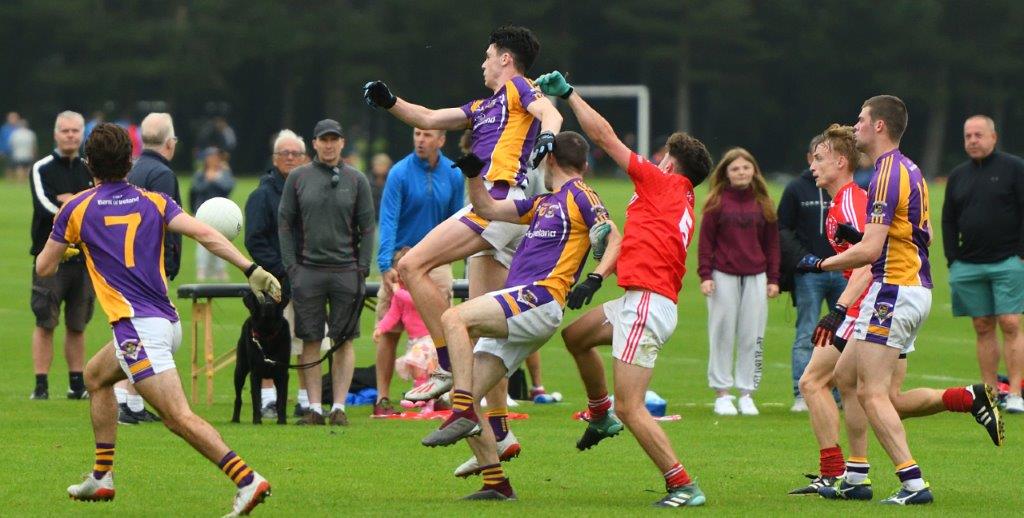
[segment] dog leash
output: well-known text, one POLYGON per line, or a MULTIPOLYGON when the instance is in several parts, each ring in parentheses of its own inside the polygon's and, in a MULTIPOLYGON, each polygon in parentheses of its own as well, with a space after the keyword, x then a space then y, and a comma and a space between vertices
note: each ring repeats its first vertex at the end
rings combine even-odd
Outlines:
POLYGON ((362 312, 365 288, 365 278, 359 284, 359 289, 355 305, 356 311, 349 315, 348 320, 343 329, 347 332, 337 341, 331 339, 333 345, 322 355, 320 359, 315 361, 301 364, 289 364, 288 368, 293 369, 303 370, 315 367, 321 364, 351 338, 355 330, 353 324, 357 325, 362 312))

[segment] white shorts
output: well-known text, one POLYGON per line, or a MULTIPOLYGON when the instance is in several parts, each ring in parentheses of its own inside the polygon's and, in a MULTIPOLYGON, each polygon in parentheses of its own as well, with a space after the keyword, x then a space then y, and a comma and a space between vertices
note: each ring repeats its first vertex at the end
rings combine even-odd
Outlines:
POLYGON ((113 329, 115 355, 122 369, 127 374, 129 382, 136 383, 161 372, 176 368, 173 357, 182 342, 182 331, 180 321, 172 322, 165 318, 155 317, 138 317, 114 322, 113 329))
POLYGON ((647 368, 653 368, 660 350, 674 332, 678 316, 676 304, 662 295, 648 291, 628 290, 622 297, 606 302, 603 306, 606 319, 613 327, 612 353, 613 357, 625 363, 647 368))
MULTIPOLYGON (((528 229, 527 225, 496 221, 492 222, 481 217, 472 211, 472 205, 468 205, 451 217, 463 223, 476 232, 490 244, 492 248, 475 254, 470 257, 491 255, 506 268, 510 266, 512 257, 519 246, 523 237, 528 229)), ((526 198, 524 190, 520 187, 505 187, 503 183, 497 187, 486 181, 488 190, 494 199, 503 200, 521 200, 526 198)))
POLYGON ((873 282, 861 304, 861 311, 855 325, 854 338, 861 341, 866 341, 899 349, 904 354, 911 352, 920 328, 930 312, 932 294, 931 289, 921 286, 902 286, 873 282))
POLYGON ((508 328, 508 338, 480 338, 474 349, 475 353, 483 352, 496 356, 502 360, 507 370, 506 376, 511 376, 528 356, 544 345, 557 330, 561 324, 563 316, 563 308, 550 294, 545 288, 535 285, 528 285, 509 288, 489 293, 484 296, 491 296, 497 301, 504 311, 508 328))

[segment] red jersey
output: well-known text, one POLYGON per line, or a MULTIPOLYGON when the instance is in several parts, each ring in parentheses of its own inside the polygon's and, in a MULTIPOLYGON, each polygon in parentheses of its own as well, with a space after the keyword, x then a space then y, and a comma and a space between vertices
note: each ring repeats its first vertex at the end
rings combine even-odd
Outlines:
MULTIPOLYGON (((830 244, 838 255, 853 246, 845 241, 836 241, 835 236, 839 224, 847 224, 854 227, 859 231, 863 233, 866 222, 867 206, 867 193, 852 181, 845 185, 836 193, 826 219, 826 235, 830 244)), ((852 316, 858 315, 860 303, 866 293, 866 289, 848 309, 848 314, 852 316)), ((852 274, 852 270, 845 270, 842 275, 848 280, 852 274)))
POLYGON ((690 244, 694 228, 694 192, 690 180, 682 175, 665 173, 654 164, 638 154, 632 153, 627 171, 635 186, 635 192, 627 207, 624 235, 616 268, 619 286, 626 289, 637 289, 655 292, 676 302, 685 272, 686 249, 690 244))

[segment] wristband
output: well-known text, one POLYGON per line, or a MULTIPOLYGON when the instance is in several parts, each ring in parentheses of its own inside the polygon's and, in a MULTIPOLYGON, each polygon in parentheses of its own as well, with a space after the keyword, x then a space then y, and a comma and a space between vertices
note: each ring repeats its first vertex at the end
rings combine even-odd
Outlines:
POLYGON ((559 96, 560 98, 567 101, 574 91, 574 88, 570 85, 565 93, 559 96))
POLYGON ((245 276, 248 278, 255 272, 257 268, 259 268, 258 264, 254 262, 244 271, 245 276))

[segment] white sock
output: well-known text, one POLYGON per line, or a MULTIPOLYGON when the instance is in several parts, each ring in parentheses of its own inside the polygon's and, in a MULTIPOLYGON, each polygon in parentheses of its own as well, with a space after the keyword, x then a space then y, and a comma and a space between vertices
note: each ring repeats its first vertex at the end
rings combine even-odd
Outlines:
POLYGON ((118 404, 127 404, 127 390, 119 387, 115 387, 114 390, 116 400, 118 404))
POLYGON ((323 414, 323 409, 321 404, 311 404, 309 408, 310 408, 310 410, 322 416, 323 414))
POLYGON ((276 403, 276 389, 272 387, 273 388, 261 388, 261 398, 263 406, 265 406, 276 403))
POLYGON ((144 403, 143 399, 141 395, 137 395, 127 394, 127 404, 130 410, 134 412, 141 412, 144 408, 144 403))
POLYGON ((909 491, 919 491, 925 488, 925 481, 921 478, 915 478, 913 479, 909 479, 903 482, 903 487, 909 491))
POLYGON ((334 403, 332 406, 331 411, 338 410, 345 411, 345 406, 344 404, 334 403))
POLYGON ((307 390, 303 389, 299 389, 297 395, 297 401, 300 406, 305 409, 309 408, 309 402, 307 390))

